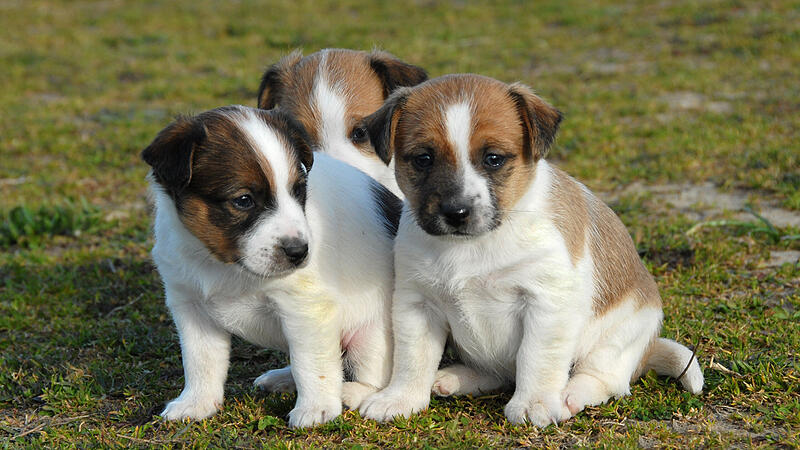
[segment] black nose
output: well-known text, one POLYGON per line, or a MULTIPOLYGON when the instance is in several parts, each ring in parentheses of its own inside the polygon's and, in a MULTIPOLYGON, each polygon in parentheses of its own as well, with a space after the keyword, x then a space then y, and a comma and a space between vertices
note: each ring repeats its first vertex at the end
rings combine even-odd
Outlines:
POLYGON ((447 224, 453 227, 459 227, 466 222, 470 214, 470 209, 467 205, 460 203, 443 203, 440 207, 440 211, 444 218, 447 224))
POLYGON ((295 265, 298 265, 304 261, 308 254, 308 245, 306 241, 296 238, 292 238, 281 241, 281 247, 290 262, 295 265))

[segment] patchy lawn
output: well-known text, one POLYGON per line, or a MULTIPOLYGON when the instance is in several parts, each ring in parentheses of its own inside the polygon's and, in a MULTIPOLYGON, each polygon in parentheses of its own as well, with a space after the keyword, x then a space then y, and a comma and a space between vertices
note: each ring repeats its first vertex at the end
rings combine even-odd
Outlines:
POLYGON ((396 2, 213 2, 206 0, 159 2, 9 0, 0 5, 0 304, 0 442, 8 446, 184 445, 245 446, 595 446, 797 446, 800 441, 800 326, 800 65, 800 6, 793 1, 614 2, 416 2, 404 9, 396 2), (432 76, 453 72, 478 72, 507 81, 524 80, 567 115, 550 158, 602 195, 622 217, 661 289, 666 315, 663 334, 697 349, 708 382, 702 396, 688 395, 674 381, 649 375, 632 387, 632 396, 589 409, 564 424, 543 429, 506 424, 501 410, 510 393, 471 398, 434 399, 428 412, 389 424, 377 424, 349 411, 332 423, 306 432, 287 429, 285 417, 295 401, 293 395, 264 395, 250 385, 258 374, 286 363, 285 356, 235 341, 225 406, 214 418, 195 423, 164 423, 155 416, 183 387, 179 345, 148 251, 151 245, 144 179, 147 169, 137 154, 174 115, 234 103, 253 105, 262 69, 296 46, 308 53, 329 46, 369 49, 377 45, 427 69, 432 76))

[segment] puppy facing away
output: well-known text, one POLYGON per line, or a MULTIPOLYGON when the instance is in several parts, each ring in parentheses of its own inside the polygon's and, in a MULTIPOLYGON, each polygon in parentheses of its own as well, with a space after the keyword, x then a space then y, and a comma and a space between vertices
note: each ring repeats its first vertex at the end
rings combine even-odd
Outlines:
POLYGON ((366 119, 368 131, 380 157, 387 162, 394 159, 397 181, 406 198, 395 243, 395 288, 392 320, 395 339, 394 367, 390 386, 364 400, 359 409, 364 416, 383 421, 427 408, 430 388, 442 395, 477 393, 513 383, 515 391, 504 412, 512 423, 530 422, 540 427, 566 420, 583 409, 629 393, 629 383, 648 370, 678 378, 689 364, 681 382, 692 394, 702 391, 703 374, 690 349, 659 336, 662 318, 661 300, 654 281, 641 261, 626 229, 613 212, 584 186, 544 160, 562 118, 560 113, 521 84, 506 84, 478 75, 449 75, 395 92, 378 112, 366 119), (465 364, 436 371, 449 334, 465 364))
POLYGON ((372 178, 348 165, 323 154, 314 155, 301 126, 283 113, 230 105, 178 120, 166 127, 142 153, 143 159, 153 168, 149 177, 155 204, 155 244, 152 254, 165 285, 166 301, 180 336, 186 386, 179 397, 170 402, 161 415, 168 419, 202 419, 215 413, 223 402, 223 388, 228 368, 232 333, 257 345, 289 352, 292 368, 271 376, 288 378, 297 389, 297 403, 289 415, 289 426, 306 427, 332 420, 340 414, 343 402, 356 408, 364 396, 387 384, 391 371, 391 338, 389 310, 393 283, 392 242, 401 205, 398 199, 372 178), (343 369, 354 379, 343 385, 343 369))
POLYGON ((400 196, 400 192, 395 182, 393 170, 377 158, 366 131, 361 124, 361 120, 378 109, 390 93, 399 87, 415 85, 427 79, 427 74, 423 69, 404 62, 385 52, 375 51, 370 53, 343 49, 326 49, 304 57, 300 51, 295 51, 268 68, 262 78, 258 96, 258 108, 268 109, 278 107, 286 111, 303 124, 309 135, 313 148, 350 164, 371 176, 400 196))

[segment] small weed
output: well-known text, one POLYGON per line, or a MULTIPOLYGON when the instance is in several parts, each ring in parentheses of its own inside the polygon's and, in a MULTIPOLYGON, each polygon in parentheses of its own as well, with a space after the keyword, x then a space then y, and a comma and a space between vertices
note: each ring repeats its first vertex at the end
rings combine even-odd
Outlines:
POLYGON ((703 228, 710 227, 729 227, 733 228, 739 232, 745 233, 750 236, 755 235, 764 235, 770 243, 775 244, 782 241, 800 240, 800 234, 796 235, 785 234, 777 228, 768 220, 753 210, 752 206, 746 206, 743 210, 754 216, 757 220, 757 222, 737 220, 715 220, 697 223, 686 232, 686 236, 691 236, 703 228))
POLYGON ((20 205, 7 210, 0 211, 0 248, 6 248, 15 245, 31 248, 40 247, 47 238, 57 235, 78 236, 83 232, 90 232, 98 230, 103 223, 100 210, 82 199, 78 204, 71 202, 66 202, 60 205, 47 205, 34 209, 24 205, 20 205))

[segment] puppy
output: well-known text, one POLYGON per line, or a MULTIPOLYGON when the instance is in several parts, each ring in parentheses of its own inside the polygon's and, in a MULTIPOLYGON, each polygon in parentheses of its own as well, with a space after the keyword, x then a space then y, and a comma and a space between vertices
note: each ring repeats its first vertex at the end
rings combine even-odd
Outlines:
POLYGON ((348 405, 358 406, 362 397, 387 384, 391 369, 391 335, 388 310, 393 286, 392 243, 400 208, 399 200, 381 185, 353 167, 322 154, 313 155, 302 127, 283 113, 235 106, 210 110, 195 117, 181 118, 162 130, 141 156, 152 168, 149 178, 155 203, 155 244, 152 255, 164 282, 167 303, 180 337, 186 385, 179 397, 170 402, 161 415, 170 420, 205 418, 215 413, 223 402, 223 389, 229 362, 231 333, 263 347, 287 351, 292 362, 290 380, 297 385, 297 403, 289 415, 289 426, 306 427, 332 420, 341 413, 343 396, 348 405), (343 384, 343 351, 344 365, 355 381, 343 384))
POLYGON ((361 415, 382 421, 424 410, 429 403, 429 389, 444 395, 474 393, 514 383, 515 391, 505 410, 506 417, 513 423, 529 422, 541 427, 567 419, 585 407, 628 394, 630 382, 649 369, 675 378, 690 364, 680 383, 692 393, 700 393, 703 383, 702 371, 689 349, 659 336, 662 318, 661 302, 655 282, 642 263, 623 224, 610 209, 581 184, 543 159, 555 136, 562 114, 521 84, 509 85, 478 75, 450 75, 395 92, 381 109, 365 121, 377 153, 386 162, 394 160, 398 184, 406 197, 395 245, 396 280, 393 309, 395 345, 393 376, 388 387, 363 401, 361 415), (436 370, 449 334, 466 365, 436 370))
POLYGON ((401 61, 388 53, 376 51, 370 53, 343 49, 326 49, 304 57, 300 51, 293 52, 266 70, 262 78, 258 96, 258 107, 265 109, 278 107, 286 111, 302 123, 309 135, 313 148, 346 162, 368 174, 399 195, 392 168, 384 164, 376 155, 365 129, 360 124, 361 120, 378 109, 390 93, 398 87, 415 85, 427 79, 426 72, 420 68, 401 61))

